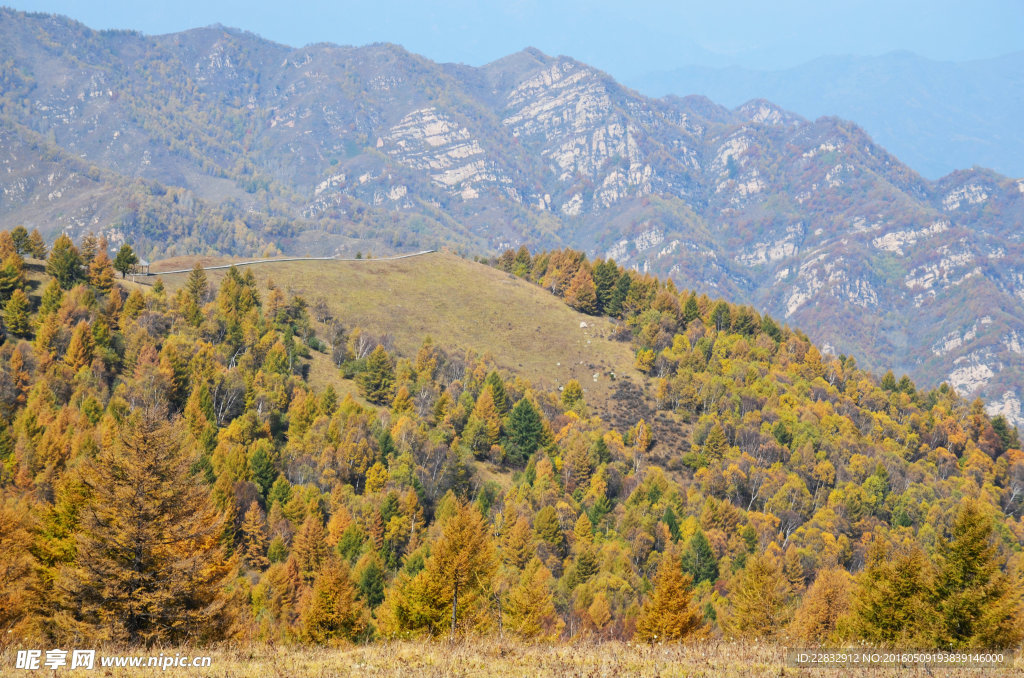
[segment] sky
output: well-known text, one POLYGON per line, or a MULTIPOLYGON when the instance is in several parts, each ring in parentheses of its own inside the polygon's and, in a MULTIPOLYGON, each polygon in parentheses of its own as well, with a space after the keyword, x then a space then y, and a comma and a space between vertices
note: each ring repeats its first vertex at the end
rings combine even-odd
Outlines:
POLYGON ((703 0, 612 1, 606 0, 385 0, 352 2, 348 0, 177 0, 173 3, 160 0, 7 0, 15 9, 68 15, 95 29, 132 29, 153 35, 215 24, 241 28, 286 45, 299 46, 322 41, 351 46, 390 41, 436 61, 481 65, 532 45, 551 55, 564 54, 599 67, 621 80, 687 65, 742 67, 769 70, 789 68, 823 55, 878 55, 901 49, 939 60, 958 61, 985 58, 1024 50, 1024 0, 703 0))

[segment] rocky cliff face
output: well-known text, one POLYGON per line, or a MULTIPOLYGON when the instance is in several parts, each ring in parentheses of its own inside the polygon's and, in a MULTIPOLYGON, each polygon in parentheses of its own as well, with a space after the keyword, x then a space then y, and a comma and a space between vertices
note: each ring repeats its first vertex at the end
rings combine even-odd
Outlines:
POLYGON ((946 380, 963 394, 985 396, 991 409, 1021 424, 1024 395, 1024 182, 979 169, 956 172, 934 183, 921 179, 850 123, 829 117, 810 122, 761 100, 728 111, 701 97, 647 99, 585 64, 528 50, 481 68, 436 64, 387 44, 355 49, 321 44, 295 50, 219 26, 154 38, 131 33, 97 33, 65 19, 0 11, 0 142, 4 151, 0 226, 35 225, 45 232, 97 230, 145 244, 148 254, 220 251, 247 253, 278 250, 327 253, 373 247, 399 249, 448 243, 474 253, 516 246, 573 246, 644 271, 673 277, 678 285, 746 302, 804 329, 817 341, 875 368, 907 372, 928 386, 946 380), (179 230, 161 232, 169 221, 179 230))

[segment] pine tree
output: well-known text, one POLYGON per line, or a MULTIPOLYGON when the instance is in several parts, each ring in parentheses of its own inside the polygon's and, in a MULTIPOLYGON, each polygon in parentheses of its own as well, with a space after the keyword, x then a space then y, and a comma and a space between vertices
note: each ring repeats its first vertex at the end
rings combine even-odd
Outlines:
POLYGON ((592 522, 585 512, 581 512, 574 526, 574 534, 577 544, 584 545, 591 543, 594 537, 592 522))
POLYGON ((523 569, 533 556, 535 552, 533 540, 533 532, 529 522, 525 516, 519 516, 514 523, 508 524, 501 543, 501 556, 506 563, 519 570, 523 569))
POLYGON ((1015 582, 1002 569, 998 551, 992 543, 993 533, 992 520, 975 501, 967 501, 961 507, 952 528, 950 540, 940 540, 937 552, 938 570, 936 580, 936 594, 943 627, 940 641, 943 646, 960 649, 983 649, 1015 647, 1024 637, 1024 593, 1019 582, 1015 582))
POLYGON ((22 255, 29 253, 30 249, 30 237, 26 228, 22 225, 18 225, 10 232, 13 247, 17 254, 22 255))
POLYGON ((453 633, 457 627, 460 609, 469 610, 480 597, 488 595, 496 564, 494 552, 487 527, 481 515, 473 505, 461 504, 454 515, 444 526, 442 537, 434 547, 426 567, 425 572, 439 590, 441 601, 450 602, 452 612, 451 625, 453 633))
POLYGON ((138 288, 130 293, 125 301, 122 311, 123 316, 129 320, 135 319, 142 311, 146 306, 146 300, 138 288))
POLYGON ((188 296, 195 302, 197 306, 202 306, 206 301, 207 295, 209 292, 209 285, 207 277, 203 268, 198 261, 194 266, 187 279, 184 288, 188 296))
POLYGON ((453 633, 459 628, 484 623, 491 593, 491 583, 496 567, 495 555, 488 528, 479 512, 472 504, 458 503, 453 515, 444 522, 440 539, 434 544, 423 568, 414 576, 401 575, 389 591, 378 616, 382 633, 389 635, 426 632, 436 635, 447 631, 453 633))
POLYGON ((7 330, 11 333, 17 336, 26 336, 30 333, 29 312, 30 310, 28 298, 21 289, 17 289, 5 305, 4 314, 4 323, 7 330))
MULTIPOLYGON (((16 407, 24 404, 26 399, 26 395, 31 385, 31 376, 26 369, 25 359, 21 348, 16 348, 11 353, 10 359, 8 365, 8 374, 10 375, 15 394, 13 405, 16 407)), ((0 441, 0 457, 2 457, 5 451, 0 441)))
POLYGON ((372 403, 379 404, 386 404, 391 400, 394 383, 394 368, 391 358, 381 344, 377 346, 367 359, 366 369, 358 375, 357 382, 365 398, 372 403))
POLYGON ((683 308, 683 317, 684 321, 687 325, 694 320, 700 317, 700 312, 695 293, 691 292, 683 308))
POLYGON ((717 420, 708 433, 701 449, 701 453, 704 458, 708 460, 717 460, 721 459, 728 448, 728 442, 724 430, 717 420))
POLYGON ((83 266, 87 269, 91 266, 92 262, 100 248, 99 245, 99 240, 95 234, 91 232, 83 236, 79 249, 83 266))
MULTIPOLYGON (((680 527, 676 515, 670 505, 666 509, 662 519, 668 529, 672 539, 674 542, 678 542, 681 536, 680 527)), ((684 570, 686 566, 684 560, 684 570)))
MULTIPOLYGON (((33 606, 32 586, 34 582, 34 561, 30 551, 32 539, 27 518, 29 512, 22 506, 18 506, 12 502, 10 506, 0 503, 0 551, 3 555, 0 559, 0 628, 11 634, 21 631, 29 622, 29 614, 33 606)), ((0 641, 0 646, 7 646, 7 641, 0 641)))
POLYGON ((603 591, 599 591, 594 597, 587 609, 587 615, 596 629, 601 632, 605 629, 612 620, 612 611, 606 595, 603 591))
POLYGON ((524 244, 516 251, 513 268, 513 273, 520 277, 525 277, 529 272, 532 267, 532 258, 528 250, 524 244))
POLYGON ((663 556, 654 584, 654 589, 650 597, 644 604, 636 625, 636 639, 645 642, 675 642, 702 631, 703 615, 693 604, 691 586, 692 580, 689 575, 683 575, 679 556, 673 552, 668 552, 663 556))
POLYGON ((25 287, 25 281, 23 269, 24 263, 20 256, 16 254, 11 254, 3 261, 3 265, 0 268, 0 300, 5 300, 9 299, 15 290, 25 287))
POLYGON ((379 559, 374 555, 364 556, 365 562, 358 570, 358 586, 360 599, 371 609, 376 608, 385 598, 385 573, 381 566, 379 559))
POLYGON ((306 517, 292 544, 292 550, 290 558, 294 560, 303 579, 308 582, 313 581, 327 557, 328 553, 324 528, 320 515, 311 511, 306 517))
POLYGON ((605 261, 598 261, 593 268, 593 278, 594 279, 598 313, 604 313, 609 305, 615 285, 619 278, 620 272, 617 265, 612 259, 605 261))
POLYGON ((0 259, 5 259, 10 256, 17 254, 17 250, 10 232, 8 231, 0 231, 0 259))
POLYGON ((82 259, 77 249, 66 234, 61 234, 55 242, 47 260, 46 272, 58 281, 62 289, 69 290, 82 278, 82 259))
POLYGON ((208 280, 201 265, 198 261, 189 275, 184 288, 184 301, 182 313, 193 326, 199 326, 203 318, 201 310, 206 301, 209 290, 208 280))
POLYGON ((501 421, 493 399, 493 391, 489 388, 482 388, 465 430, 464 435, 465 440, 474 451, 483 452, 490 450, 491 446, 497 444, 501 431, 501 421))
POLYGON ((711 317, 711 321, 717 331, 721 332, 729 330, 731 326, 731 312, 728 304, 723 301, 719 301, 712 310, 711 317))
POLYGON ((59 309, 63 299, 63 291, 56 280, 51 279, 42 292, 39 312, 41 315, 55 312, 59 309))
POLYGON ((56 360, 58 351, 57 340, 61 330, 56 314, 51 313, 41 317, 34 344, 35 352, 40 364, 45 368, 56 360))
POLYGON ((268 493, 277 476, 277 472, 272 458, 273 448, 266 440, 255 442, 248 456, 248 465, 252 482, 256 484, 265 497, 268 493))
POLYGON ((761 332, 767 335, 776 341, 781 341, 783 334, 777 323, 770 316, 766 315, 762 317, 761 332))
POLYGON ((632 283, 632 278, 628 273, 624 273, 618 277, 613 289, 609 301, 605 308, 607 315, 614 317, 621 317, 623 309, 623 305, 629 293, 632 283))
POLYGON ((134 644, 210 640, 222 637, 229 620, 223 586, 235 569, 217 542, 222 525, 205 485, 189 472, 191 458, 181 449, 180 424, 167 418, 164 412, 136 409, 118 427, 109 446, 100 450, 95 460, 87 463, 82 475, 89 497, 81 510, 75 562, 61 569, 57 589, 63 593, 61 622, 86 637, 134 644))
POLYGON ((802 560, 795 546, 790 544, 783 556, 782 568, 784 576, 791 589, 795 593, 802 592, 806 585, 806 575, 802 560))
POLYGON ((125 243, 121 247, 115 257, 113 264, 113 268, 122 274, 122 278, 125 278, 128 272, 140 261, 129 244, 125 243))
POLYGON ((488 375, 485 381, 485 387, 491 390, 495 408, 500 417, 505 417, 509 411, 510 405, 504 383, 498 373, 491 371, 488 375))
POLYGON ((562 531, 557 512, 554 507, 549 505, 538 510, 534 517, 534 530, 536 535, 540 540, 548 545, 559 558, 565 557, 565 536, 562 531))
POLYGON ((524 397, 519 400, 513 408, 510 414, 507 431, 508 440, 506 446, 509 463, 514 466, 519 466, 525 464, 526 460, 535 452, 542 442, 544 429, 540 415, 529 399, 524 397))
POLYGON ((563 452, 564 464, 567 477, 566 484, 567 491, 572 492, 577 488, 584 487, 588 484, 592 471, 590 455, 590 447, 585 439, 578 437, 568 443, 568 448, 563 452))
POLYGON ((695 585, 705 581, 713 583, 718 579, 719 572, 717 559, 705 534, 699 528, 691 538, 687 549, 682 558, 682 569, 691 575, 695 585))

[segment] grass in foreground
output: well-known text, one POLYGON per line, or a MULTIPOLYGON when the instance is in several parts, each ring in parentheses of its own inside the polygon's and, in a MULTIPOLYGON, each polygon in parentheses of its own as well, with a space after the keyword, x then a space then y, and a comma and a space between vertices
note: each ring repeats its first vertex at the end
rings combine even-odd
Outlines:
MULTIPOLYGON (((447 642, 403 641, 335 649, 321 648, 295 648, 255 645, 198 650, 164 649, 132 653, 136 656, 187 654, 212 656, 210 668, 171 668, 165 671, 156 668, 104 669, 61 671, 60 675, 76 676, 105 675, 216 676, 246 678, 257 676, 314 677, 342 676, 468 676, 472 677, 563 676, 585 676, 619 678, 630 676, 811 676, 826 678, 854 675, 877 678, 914 675, 971 676, 1024 676, 1024 657, 1018 652, 1013 666, 1002 669, 897 669, 893 668, 843 669, 803 669, 786 666, 786 647, 776 644, 715 642, 681 645, 649 645, 617 642, 538 645, 495 639, 471 639, 453 643, 447 642)), ((15 652, 8 650, 0 654, 0 675, 35 673, 14 670, 15 652)), ((115 654, 124 650, 102 650, 98 653, 115 654)))

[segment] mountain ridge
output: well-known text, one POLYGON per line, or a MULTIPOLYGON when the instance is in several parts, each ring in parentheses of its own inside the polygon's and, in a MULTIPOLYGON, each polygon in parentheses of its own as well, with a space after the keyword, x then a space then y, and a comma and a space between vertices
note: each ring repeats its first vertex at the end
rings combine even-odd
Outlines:
POLYGON ((1024 165, 1018 161, 1024 140, 1024 131, 1018 123, 1023 83, 1018 74, 1024 61, 1024 50, 995 57, 959 62, 933 60, 910 52, 896 51, 876 56, 833 55, 820 57, 788 69, 758 70, 740 67, 717 68, 690 66, 630 78, 631 84, 650 97, 679 92, 699 92, 725 104, 738 105, 754 97, 765 97, 812 118, 828 113, 856 120, 907 163, 936 181, 959 167, 992 166, 1011 176, 1024 177, 1024 165))
POLYGON ((3 160, 8 181, 0 206, 0 226, 38 226, 44 233, 102 231, 112 244, 131 240, 150 258, 183 254, 351 254, 358 250, 404 251, 450 245, 464 252, 496 253, 506 248, 570 246, 769 312, 812 331, 812 338, 875 369, 908 372, 924 385, 949 380, 964 394, 981 394, 1013 421, 1021 421, 1024 322, 1024 249, 1018 229, 1024 221, 1024 183, 982 169, 962 170, 930 183, 876 143, 857 125, 835 118, 803 119, 768 101, 751 101, 731 110, 694 97, 651 100, 581 62, 528 49, 479 68, 432 62, 394 45, 285 47, 244 32, 213 28, 161 36, 96 32, 68 20, 29 17, 0 11, 2 97, 0 127, 12 156, 3 160))

